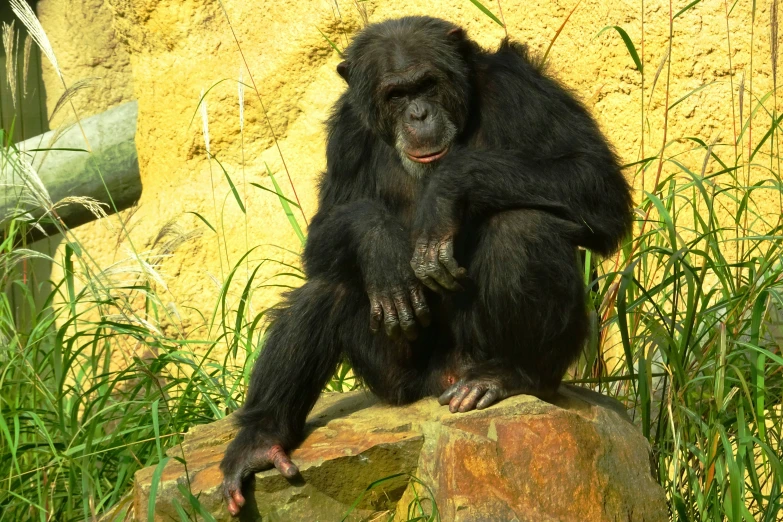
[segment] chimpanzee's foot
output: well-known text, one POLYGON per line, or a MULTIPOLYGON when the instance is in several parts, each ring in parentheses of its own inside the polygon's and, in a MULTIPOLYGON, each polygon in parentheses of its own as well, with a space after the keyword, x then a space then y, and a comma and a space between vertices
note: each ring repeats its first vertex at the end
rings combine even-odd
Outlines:
POLYGON ((448 388, 439 398, 439 404, 444 405, 449 404, 449 409, 451 413, 472 411, 474 409, 483 409, 501 400, 511 396, 519 394, 520 392, 509 390, 503 386, 495 379, 485 378, 487 379, 480 379, 460 380, 448 388))
POLYGON ((257 443, 257 438, 252 442, 240 433, 227 449, 226 453, 220 466, 224 476, 222 488, 228 511, 233 516, 237 516, 245 502, 241 489, 243 479, 259 471, 263 471, 274 467, 286 478, 291 479, 296 477, 299 473, 297 466, 293 463, 281 445, 276 443, 257 443))

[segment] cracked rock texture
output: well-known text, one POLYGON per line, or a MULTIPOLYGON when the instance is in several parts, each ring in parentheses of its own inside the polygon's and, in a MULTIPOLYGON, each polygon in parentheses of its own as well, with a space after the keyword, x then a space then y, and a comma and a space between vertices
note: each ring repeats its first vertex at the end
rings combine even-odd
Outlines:
MULTIPOLYGON (((104 0, 39 0, 36 6, 37 15, 52 43, 60 69, 69 88, 83 83, 83 87, 71 99, 81 119, 96 114, 109 108, 134 99, 129 53, 126 46, 118 37, 112 26, 112 14, 104 0)), ((44 59, 43 76, 46 92, 46 104, 51 118, 50 127, 54 128, 76 122, 70 105, 65 104, 55 115, 51 114, 65 89, 49 62, 44 59)))
MULTIPOLYGON (((301 471, 303 481, 291 484, 274 471, 260 472, 246 490, 249 500, 240 520, 267 521, 338 521, 356 504, 346 520, 383 520, 396 509, 396 521, 406 520, 414 498, 423 498, 426 510, 436 503, 443 521, 596 522, 663 522, 668 519, 663 491, 651 477, 648 444, 614 400, 581 388, 563 387, 551 404, 526 395, 511 398, 483 411, 452 415, 432 398, 404 407, 386 407, 364 392, 325 394, 309 417, 309 434, 302 446, 291 454, 301 471), (411 474, 421 482, 409 480, 411 474)), ((172 458, 162 471, 155 496, 154 520, 178 519, 176 504, 188 509, 187 492, 198 498, 201 508, 219 521, 231 520, 221 500, 219 461, 235 431, 230 418, 192 429, 182 445, 169 450, 169 456, 183 458, 187 466, 172 458)), ((140 470, 136 475, 132 514, 135 520, 146 521, 155 467, 140 470)))
MULTIPOLYGON (((209 317, 220 291, 217 283, 250 247, 252 266, 267 258, 295 264, 301 243, 294 234, 276 196, 251 184, 272 188, 266 165, 290 199, 298 198, 308 219, 316 209, 316 181, 325 164, 324 121, 344 86, 334 69, 340 59, 321 33, 342 49, 363 23, 356 6, 363 7, 370 22, 407 14, 431 14, 455 21, 485 47, 495 47, 506 32, 467 1, 436 0, 356 1, 301 0, 256 2, 225 0, 221 4, 212 0, 41 0, 38 8, 68 81, 101 76, 93 90, 78 92, 73 100, 79 109, 91 114, 133 96, 139 103, 137 142, 143 189, 139 210, 123 212, 131 239, 100 222, 85 225, 76 232, 94 258, 104 267, 126 258, 130 240, 138 252, 159 247, 161 230, 186 238, 171 255, 158 261, 166 288, 161 293, 171 312, 172 325, 186 333, 203 324, 198 310, 209 317), (219 165, 207 157, 197 105, 202 91, 206 92, 211 149, 234 182, 248 212, 241 212, 219 165), (242 78, 249 86, 245 93, 244 126, 240 133, 237 79, 246 61, 242 78), (220 232, 220 240, 192 211, 203 216, 220 232)), ((745 83, 745 115, 750 114, 750 104, 772 89, 768 1, 757 4, 753 70, 750 66, 750 10, 742 3, 730 16, 731 48, 726 44, 727 21, 722 3, 700 2, 675 20, 670 72, 666 66, 652 83, 668 49, 668 7, 661 2, 645 2, 643 63, 648 74, 642 95, 641 77, 618 34, 613 29, 596 36, 605 25, 623 26, 641 53, 641 4, 635 0, 583 0, 564 27, 549 54, 549 70, 587 104, 616 147, 624 163, 655 155, 663 140, 664 107, 670 105, 667 142, 671 155, 693 147, 689 135, 710 143, 717 138, 716 151, 726 151, 734 133, 731 105, 732 88, 736 100, 743 74, 754 81, 745 83), (647 133, 642 133, 641 104, 648 107, 647 133)), ((577 1, 573 0, 508 0, 501 3, 509 35, 542 54, 577 1)), ((278 285, 256 290, 253 303, 259 309, 278 300, 278 285)), ((269 261, 259 269, 257 282, 289 270, 269 261)), ((678 155, 678 160, 700 172, 704 151, 678 155)), ((758 191, 755 196, 762 208, 778 209, 773 191, 758 191)), ((50 73, 46 82, 50 103, 61 90, 50 73)), ((238 277, 228 299, 236 301, 245 283, 238 277)), ((271 280, 275 284, 300 284, 298 279, 283 276, 271 280)), ((641 189, 642 177, 628 171, 636 188, 641 189)), ((675 163, 666 162, 662 176, 677 170, 675 163)), ((759 109, 759 128, 767 114, 759 109)), ((654 175, 645 178, 649 191, 654 175)))

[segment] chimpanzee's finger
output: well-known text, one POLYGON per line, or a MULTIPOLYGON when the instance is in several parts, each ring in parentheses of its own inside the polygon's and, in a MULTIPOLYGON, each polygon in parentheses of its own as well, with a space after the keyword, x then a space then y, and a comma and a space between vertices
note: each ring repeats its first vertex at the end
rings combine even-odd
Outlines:
POLYGON ((416 245, 413 258, 410 263, 415 275, 420 282, 431 290, 439 294, 444 293, 442 289, 437 283, 437 282, 428 275, 427 267, 425 263, 425 257, 427 250, 427 240, 419 239, 416 245))
POLYGON ((463 385, 462 380, 450 386, 446 391, 441 394, 438 400, 440 405, 444 405, 449 404, 451 400, 457 392, 463 385))
POLYGON ((429 326, 431 320, 430 311, 426 301, 422 287, 417 284, 415 284, 409 288, 410 300, 419 323, 424 327, 429 326))
POLYGON ((379 331, 381 322, 383 318, 383 309, 380 301, 377 295, 373 293, 374 294, 370 294, 370 330, 374 335, 379 331))
POLYGON ((230 479, 226 477, 223 483, 223 496, 229 513, 233 516, 237 516, 245 502, 244 497, 241 492, 241 482, 238 478, 232 477, 230 479))
POLYGON ((456 281, 452 275, 444 269, 439 260, 439 247, 437 242, 432 242, 427 251, 425 263, 425 269, 426 275, 433 279, 442 287, 448 290, 455 291, 462 290, 462 287, 456 281))
POLYGON ((392 296, 398 316, 400 327, 406 339, 411 340, 415 340, 418 334, 414 313, 408 300, 408 298, 404 290, 401 288, 394 291, 392 296))
POLYGON ((487 386, 485 385, 478 384, 473 386, 469 392, 462 400, 459 405, 458 410, 460 412, 466 412, 475 409, 476 405, 479 401, 483 397, 487 390, 487 386))
POLYGON ((382 296, 380 299, 383 310, 384 319, 383 320, 385 332, 390 339, 395 340, 400 336, 400 326, 396 308, 391 298, 387 296, 382 296))
POLYGON ((439 294, 443 294, 443 288, 432 278, 428 274, 427 276, 426 267, 422 266, 416 270, 415 273, 420 282, 431 290, 439 294))
POLYGON ((467 270, 459 265, 454 257, 453 251, 454 247, 452 238, 441 242, 439 247, 438 258, 441 265, 456 279, 464 279, 467 275, 467 270))
POLYGON ((475 408, 479 410, 484 409, 498 401, 502 397, 501 391, 495 387, 491 387, 478 402, 475 408))
POLYGON ((282 476, 289 479, 296 477, 299 473, 298 467, 292 462, 283 448, 279 445, 276 445, 269 449, 269 459, 282 476))
POLYGON ((411 268, 415 271, 419 269, 423 264, 427 249, 428 244, 428 240, 424 236, 420 236, 416 241, 412 258, 410 264, 411 268))
POLYGON ((464 399, 467 394, 470 393, 471 387, 465 384, 462 384, 454 395, 449 402, 449 411, 456 414, 459 409, 459 405, 462 404, 462 399, 464 399))

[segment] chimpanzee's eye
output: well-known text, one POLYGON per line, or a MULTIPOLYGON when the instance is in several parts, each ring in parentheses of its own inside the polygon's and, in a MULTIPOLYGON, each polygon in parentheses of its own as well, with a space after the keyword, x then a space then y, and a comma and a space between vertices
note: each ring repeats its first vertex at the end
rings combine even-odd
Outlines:
POLYGON ((435 78, 425 78, 420 84, 418 89, 421 93, 425 94, 429 94, 435 91, 437 85, 435 78))
POLYGON ((400 99, 406 96, 406 92, 403 89, 399 88, 394 88, 390 90, 389 90, 387 94, 387 99, 391 101, 395 101, 400 99))

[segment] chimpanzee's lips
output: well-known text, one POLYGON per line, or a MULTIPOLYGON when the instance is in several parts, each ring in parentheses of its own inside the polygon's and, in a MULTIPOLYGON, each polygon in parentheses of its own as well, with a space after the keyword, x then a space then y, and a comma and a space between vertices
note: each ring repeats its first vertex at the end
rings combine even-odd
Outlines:
POLYGON ((406 152, 407 156, 413 161, 421 163, 428 163, 436 161, 442 158, 448 151, 448 147, 444 147, 442 150, 430 153, 420 155, 416 155, 406 152))

